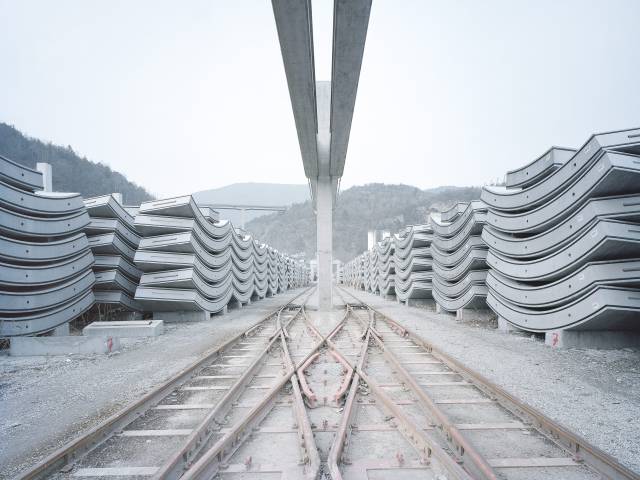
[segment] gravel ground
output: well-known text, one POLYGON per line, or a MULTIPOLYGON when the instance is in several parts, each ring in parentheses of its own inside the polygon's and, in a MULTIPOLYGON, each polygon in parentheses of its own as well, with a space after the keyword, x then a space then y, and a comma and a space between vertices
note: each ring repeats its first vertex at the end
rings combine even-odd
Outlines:
POLYGON ((110 355, 39 357, 8 357, 5 351, 0 358, 0 478, 9 478, 38 461, 82 432, 87 430, 188 366, 235 335, 251 326, 267 314, 302 291, 298 290, 262 300, 240 310, 232 310, 225 316, 214 316, 210 322, 167 324, 163 335, 155 338, 136 340, 123 340, 121 350, 110 355))
POLYGON ((640 473, 640 349, 601 350, 585 349, 551 349, 540 338, 522 333, 505 333, 490 327, 492 323, 484 321, 456 321, 451 315, 440 315, 421 308, 407 307, 368 293, 346 289, 363 301, 412 330, 437 347, 475 370, 517 397, 583 437, 592 444, 607 452, 631 469, 640 473))

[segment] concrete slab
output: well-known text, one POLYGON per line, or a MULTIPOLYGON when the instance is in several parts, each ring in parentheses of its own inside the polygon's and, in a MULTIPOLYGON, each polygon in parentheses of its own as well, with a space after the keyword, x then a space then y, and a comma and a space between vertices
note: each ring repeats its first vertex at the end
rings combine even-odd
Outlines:
POLYGON ((119 339, 109 336, 94 336, 90 337, 78 336, 52 336, 50 337, 16 337, 11 339, 10 352, 10 356, 48 356, 78 354, 84 355, 99 354, 107 354, 120 349, 120 344, 119 339))
MULTIPOLYGON (((206 321, 211 318, 211 312, 199 310, 197 311, 171 311, 153 312, 153 320, 160 320, 166 323, 181 322, 191 322, 206 321)), ((225 309, 222 306, 220 310, 225 309)))
POLYGON ((561 330, 554 330, 545 333, 545 344, 554 348, 578 348, 601 349, 616 349, 640 346, 640 332, 628 331, 583 331, 561 330))
POLYGON ((120 321, 112 322, 108 321, 100 322, 94 322, 85 327, 83 331, 83 336, 106 336, 127 338, 134 337, 153 337, 161 335, 164 331, 164 322, 161 320, 140 320, 138 321, 120 321))

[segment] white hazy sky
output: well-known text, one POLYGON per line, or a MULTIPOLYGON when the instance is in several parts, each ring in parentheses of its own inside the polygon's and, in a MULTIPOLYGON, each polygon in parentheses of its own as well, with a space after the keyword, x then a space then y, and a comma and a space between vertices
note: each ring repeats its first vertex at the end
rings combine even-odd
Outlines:
MULTIPOLYGON (((72 147, 90 159, 106 163, 159 196, 182 194, 242 181, 297 183, 305 182, 271 5, 269 0, 109 1, 85 0, 0 0, 0 121, 12 124, 29 135, 72 147)), ((440 185, 481 185, 535 158, 551 145, 578 146, 593 132, 640 126, 640 0, 532 0, 528 1, 426 0, 374 0, 342 188, 369 182, 406 183, 425 188, 440 185)), ((328 79, 331 6, 330 0, 314 0, 319 79, 328 79)))

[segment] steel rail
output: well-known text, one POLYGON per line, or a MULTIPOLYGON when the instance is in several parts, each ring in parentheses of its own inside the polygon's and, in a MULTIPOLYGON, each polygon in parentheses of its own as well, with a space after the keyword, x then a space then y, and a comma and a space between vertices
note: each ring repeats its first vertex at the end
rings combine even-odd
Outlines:
MULTIPOLYGON (((220 439, 195 462, 191 466, 182 476, 182 480, 210 480, 218 473, 223 462, 231 456, 250 435, 255 427, 265 418, 272 409, 278 395, 284 386, 294 377, 301 367, 312 356, 324 345, 326 338, 322 336, 318 342, 295 367, 291 360, 291 366, 280 381, 248 412, 220 439)), ((344 318, 333 330, 339 330, 344 324, 344 318)), ((311 438, 305 441, 309 445, 313 436, 311 433, 311 438)), ((315 454, 308 450, 307 454, 317 455, 317 447, 315 454)), ((306 314, 302 308, 303 315, 306 319, 306 314)), ((311 459, 315 462, 315 458, 311 459)), ((284 341, 284 336, 281 332, 284 341)))
MULTIPOLYGON (((417 427, 414 423, 380 386, 363 371, 365 361, 371 338, 371 331, 368 326, 362 350, 357 365, 352 365, 356 373, 351 384, 356 385, 354 395, 357 394, 357 386, 361 380, 367 385, 386 410, 395 417, 398 430, 402 435, 420 454, 424 463, 430 465, 436 473, 449 474, 453 479, 466 480, 472 480, 471 476, 459 466, 455 460, 430 436, 417 427)), ((338 432, 340 437, 335 441, 329 456, 331 462, 329 466, 330 470, 334 476, 334 480, 342 478, 337 462, 342 453, 345 443, 346 426, 343 430, 343 425, 350 425, 350 422, 345 424, 345 419, 353 419, 353 412, 343 412, 343 419, 338 432), (336 451, 332 452, 334 446, 336 451)), ((326 344, 339 355, 343 357, 343 362, 350 363, 337 349, 335 345, 329 340, 326 344)), ((349 408, 353 409, 353 400, 351 399, 349 408)))
MULTIPOLYGON (((166 479, 177 480, 189 467, 190 463, 201 451, 220 428, 226 414, 232 405, 246 388, 261 365, 264 358, 283 334, 285 326, 281 323, 281 315, 285 308, 279 310, 276 322, 276 330, 267 344, 240 377, 231 387, 192 432, 179 450, 172 455, 159 469, 153 476, 154 480, 166 479)), ((301 305, 287 324, 293 322, 304 309, 301 305)))
POLYGON ((566 451, 578 462, 582 462, 593 469, 605 478, 615 480, 640 480, 640 475, 632 471, 607 453, 592 445, 585 439, 564 427, 536 409, 524 403, 485 377, 458 361, 418 335, 383 313, 362 301, 357 297, 339 286, 338 288, 361 304, 370 309, 391 327, 423 348, 448 367, 476 386, 482 392, 495 400, 507 410, 527 423, 547 438, 566 451))
POLYGON ((184 369, 154 389, 144 395, 137 401, 125 407, 86 432, 68 442, 39 462, 18 475, 16 478, 20 480, 28 480, 44 478, 57 472, 64 468, 70 470, 74 461, 86 454, 111 437, 113 433, 123 430, 125 426, 129 424, 163 399, 178 387, 189 380, 195 372, 216 359, 221 353, 241 339, 246 337, 257 328, 272 318, 280 311, 314 288, 310 287, 293 297, 289 302, 275 309, 246 330, 236 335, 222 345, 184 369))
POLYGON ((376 342, 386 358, 393 366, 405 383, 418 398, 424 410, 444 434, 445 441, 450 445, 458 460, 475 478, 489 480, 497 480, 497 475, 486 459, 480 454, 472 443, 464 437, 455 425, 446 414, 424 390, 420 387, 415 379, 404 367, 396 355, 387 348, 382 339, 372 333, 372 337, 376 342), (464 461, 469 458, 469 462, 464 461))

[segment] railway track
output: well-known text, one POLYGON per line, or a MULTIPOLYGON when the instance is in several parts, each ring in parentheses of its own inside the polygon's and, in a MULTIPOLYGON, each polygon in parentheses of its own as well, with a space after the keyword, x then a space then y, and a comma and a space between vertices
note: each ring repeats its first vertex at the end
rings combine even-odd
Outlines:
POLYGON ((300 304, 288 304, 116 416, 53 455, 20 478, 86 478, 90 477, 182 479, 385 479, 635 479, 640 478, 614 460, 427 343, 400 324, 363 304, 344 289, 337 290, 344 307, 334 312, 320 312, 305 308, 311 293, 300 294, 300 304))

